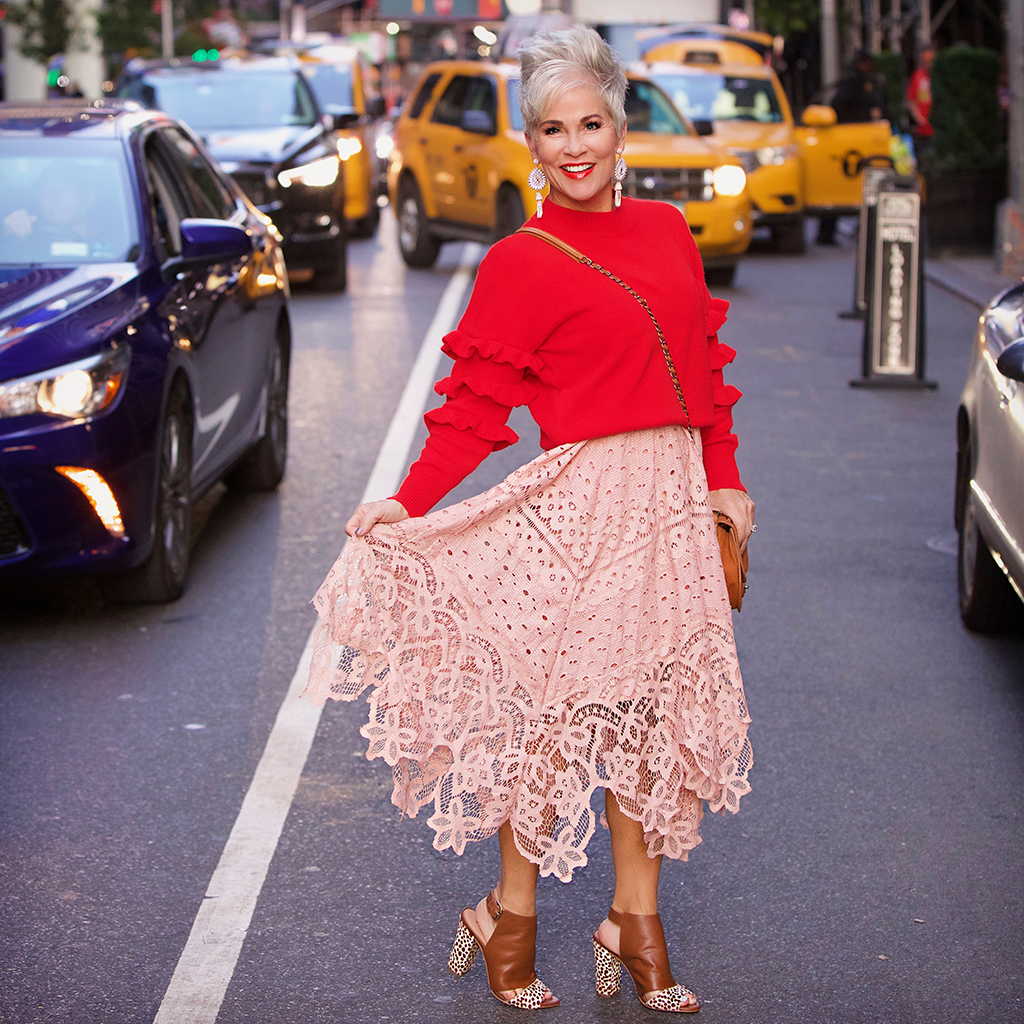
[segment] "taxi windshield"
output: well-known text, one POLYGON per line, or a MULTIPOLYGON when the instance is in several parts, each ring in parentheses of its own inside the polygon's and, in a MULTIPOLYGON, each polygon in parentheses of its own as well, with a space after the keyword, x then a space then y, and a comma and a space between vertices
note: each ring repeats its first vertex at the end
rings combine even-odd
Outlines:
POLYGON ((138 100, 146 106, 160 109, 187 123, 197 131, 251 129, 293 126, 311 126, 316 123, 316 112, 309 88, 300 75, 288 70, 231 73, 217 70, 208 72, 158 72, 133 81, 122 93, 124 97, 138 100))
POLYGON ((667 91, 678 108, 692 120, 735 120, 765 123, 779 123, 784 119, 771 81, 767 79, 710 73, 684 74, 659 73, 654 76, 659 85, 667 91))
POLYGON ((0 147, 0 181, 4 182, 0 202, 0 264, 11 266, 40 264, 59 267, 90 263, 115 263, 135 259, 138 251, 138 227, 132 191, 120 143, 58 138, 3 138, 0 147))
POLYGON ((327 113, 334 114, 349 112, 354 108, 352 71, 348 68, 325 63, 308 63, 303 66, 303 71, 322 109, 327 113))
MULTIPOLYGON (((688 128, 666 94, 656 85, 646 80, 630 79, 625 100, 627 123, 629 131, 665 135, 688 135, 688 128)), ((519 104, 519 78, 513 78, 508 81, 509 115, 512 130, 522 131, 524 126, 519 104)))

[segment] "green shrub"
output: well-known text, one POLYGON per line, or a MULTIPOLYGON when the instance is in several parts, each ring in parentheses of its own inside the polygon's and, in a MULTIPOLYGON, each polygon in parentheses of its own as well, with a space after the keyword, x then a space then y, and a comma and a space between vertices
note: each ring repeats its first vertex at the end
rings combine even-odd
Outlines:
POLYGON ((957 46, 937 53, 931 72, 933 105, 930 118, 934 131, 931 148, 923 163, 923 171, 932 176, 949 176, 966 173, 994 171, 1004 166, 1006 154, 1000 136, 998 89, 1000 59, 997 53, 988 49, 957 46))

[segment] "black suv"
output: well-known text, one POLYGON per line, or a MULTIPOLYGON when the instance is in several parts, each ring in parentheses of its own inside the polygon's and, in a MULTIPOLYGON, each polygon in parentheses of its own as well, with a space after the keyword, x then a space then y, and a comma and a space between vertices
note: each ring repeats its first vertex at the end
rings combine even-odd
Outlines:
POLYGON ((282 236, 288 268, 313 270, 315 284, 343 290, 346 280, 345 190, 335 120, 321 111, 295 59, 255 57, 196 62, 185 58, 130 61, 117 82, 116 95, 165 112, 189 124, 254 205, 271 217, 282 236))

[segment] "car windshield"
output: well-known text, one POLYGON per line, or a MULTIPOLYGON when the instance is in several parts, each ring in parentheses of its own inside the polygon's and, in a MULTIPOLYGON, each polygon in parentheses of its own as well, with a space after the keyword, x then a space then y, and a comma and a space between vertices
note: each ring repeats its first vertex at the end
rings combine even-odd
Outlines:
MULTIPOLYGON (((628 130, 663 135, 688 134, 688 128, 666 94, 650 81, 630 79, 625 101, 628 130)), ((522 115, 519 105, 519 78, 508 79, 509 120, 514 131, 524 131, 522 115)))
POLYGON ((121 94, 128 98, 137 99, 145 105, 163 110, 199 131, 271 128, 286 126, 310 126, 316 123, 316 110, 308 87, 300 75, 289 70, 233 73, 217 70, 212 72, 190 73, 158 72, 131 83, 121 94))
POLYGON ((509 117, 511 127, 514 131, 521 132, 525 129, 519 102, 519 92, 520 80, 517 78, 510 78, 507 82, 508 97, 509 117))
POLYGON ((328 114, 338 114, 350 111, 354 109, 352 72, 349 68, 328 64, 309 63, 303 66, 304 73, 322 109, 328 114))
POLYGON ((66 266, 87 263, 125 262, 137 258, 139 233, 133 195, 121 144, 116 141, 89 141, 72 138, 16 138, 0 132, 0 183, 0 264, 66 266))
POLYGON ((767 79, 709 73, 693 74, 658 74, 654 76, 659 85, 667 91, 678 108, 692 120, 739 120, 766 123, 779 123, 784 119, 771 81, 767 79))

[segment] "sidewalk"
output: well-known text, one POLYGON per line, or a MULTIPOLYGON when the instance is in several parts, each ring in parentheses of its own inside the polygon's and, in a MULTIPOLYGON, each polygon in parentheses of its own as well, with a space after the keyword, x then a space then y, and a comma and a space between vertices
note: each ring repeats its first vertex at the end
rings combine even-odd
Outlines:
POLYGON ((1021 282, 1019 278, 1009 277, 998 274, 995 256, 975 255, 933 259, 926 259, 924 272, 927 280, 983 310, 1000 291, 1021 282))

